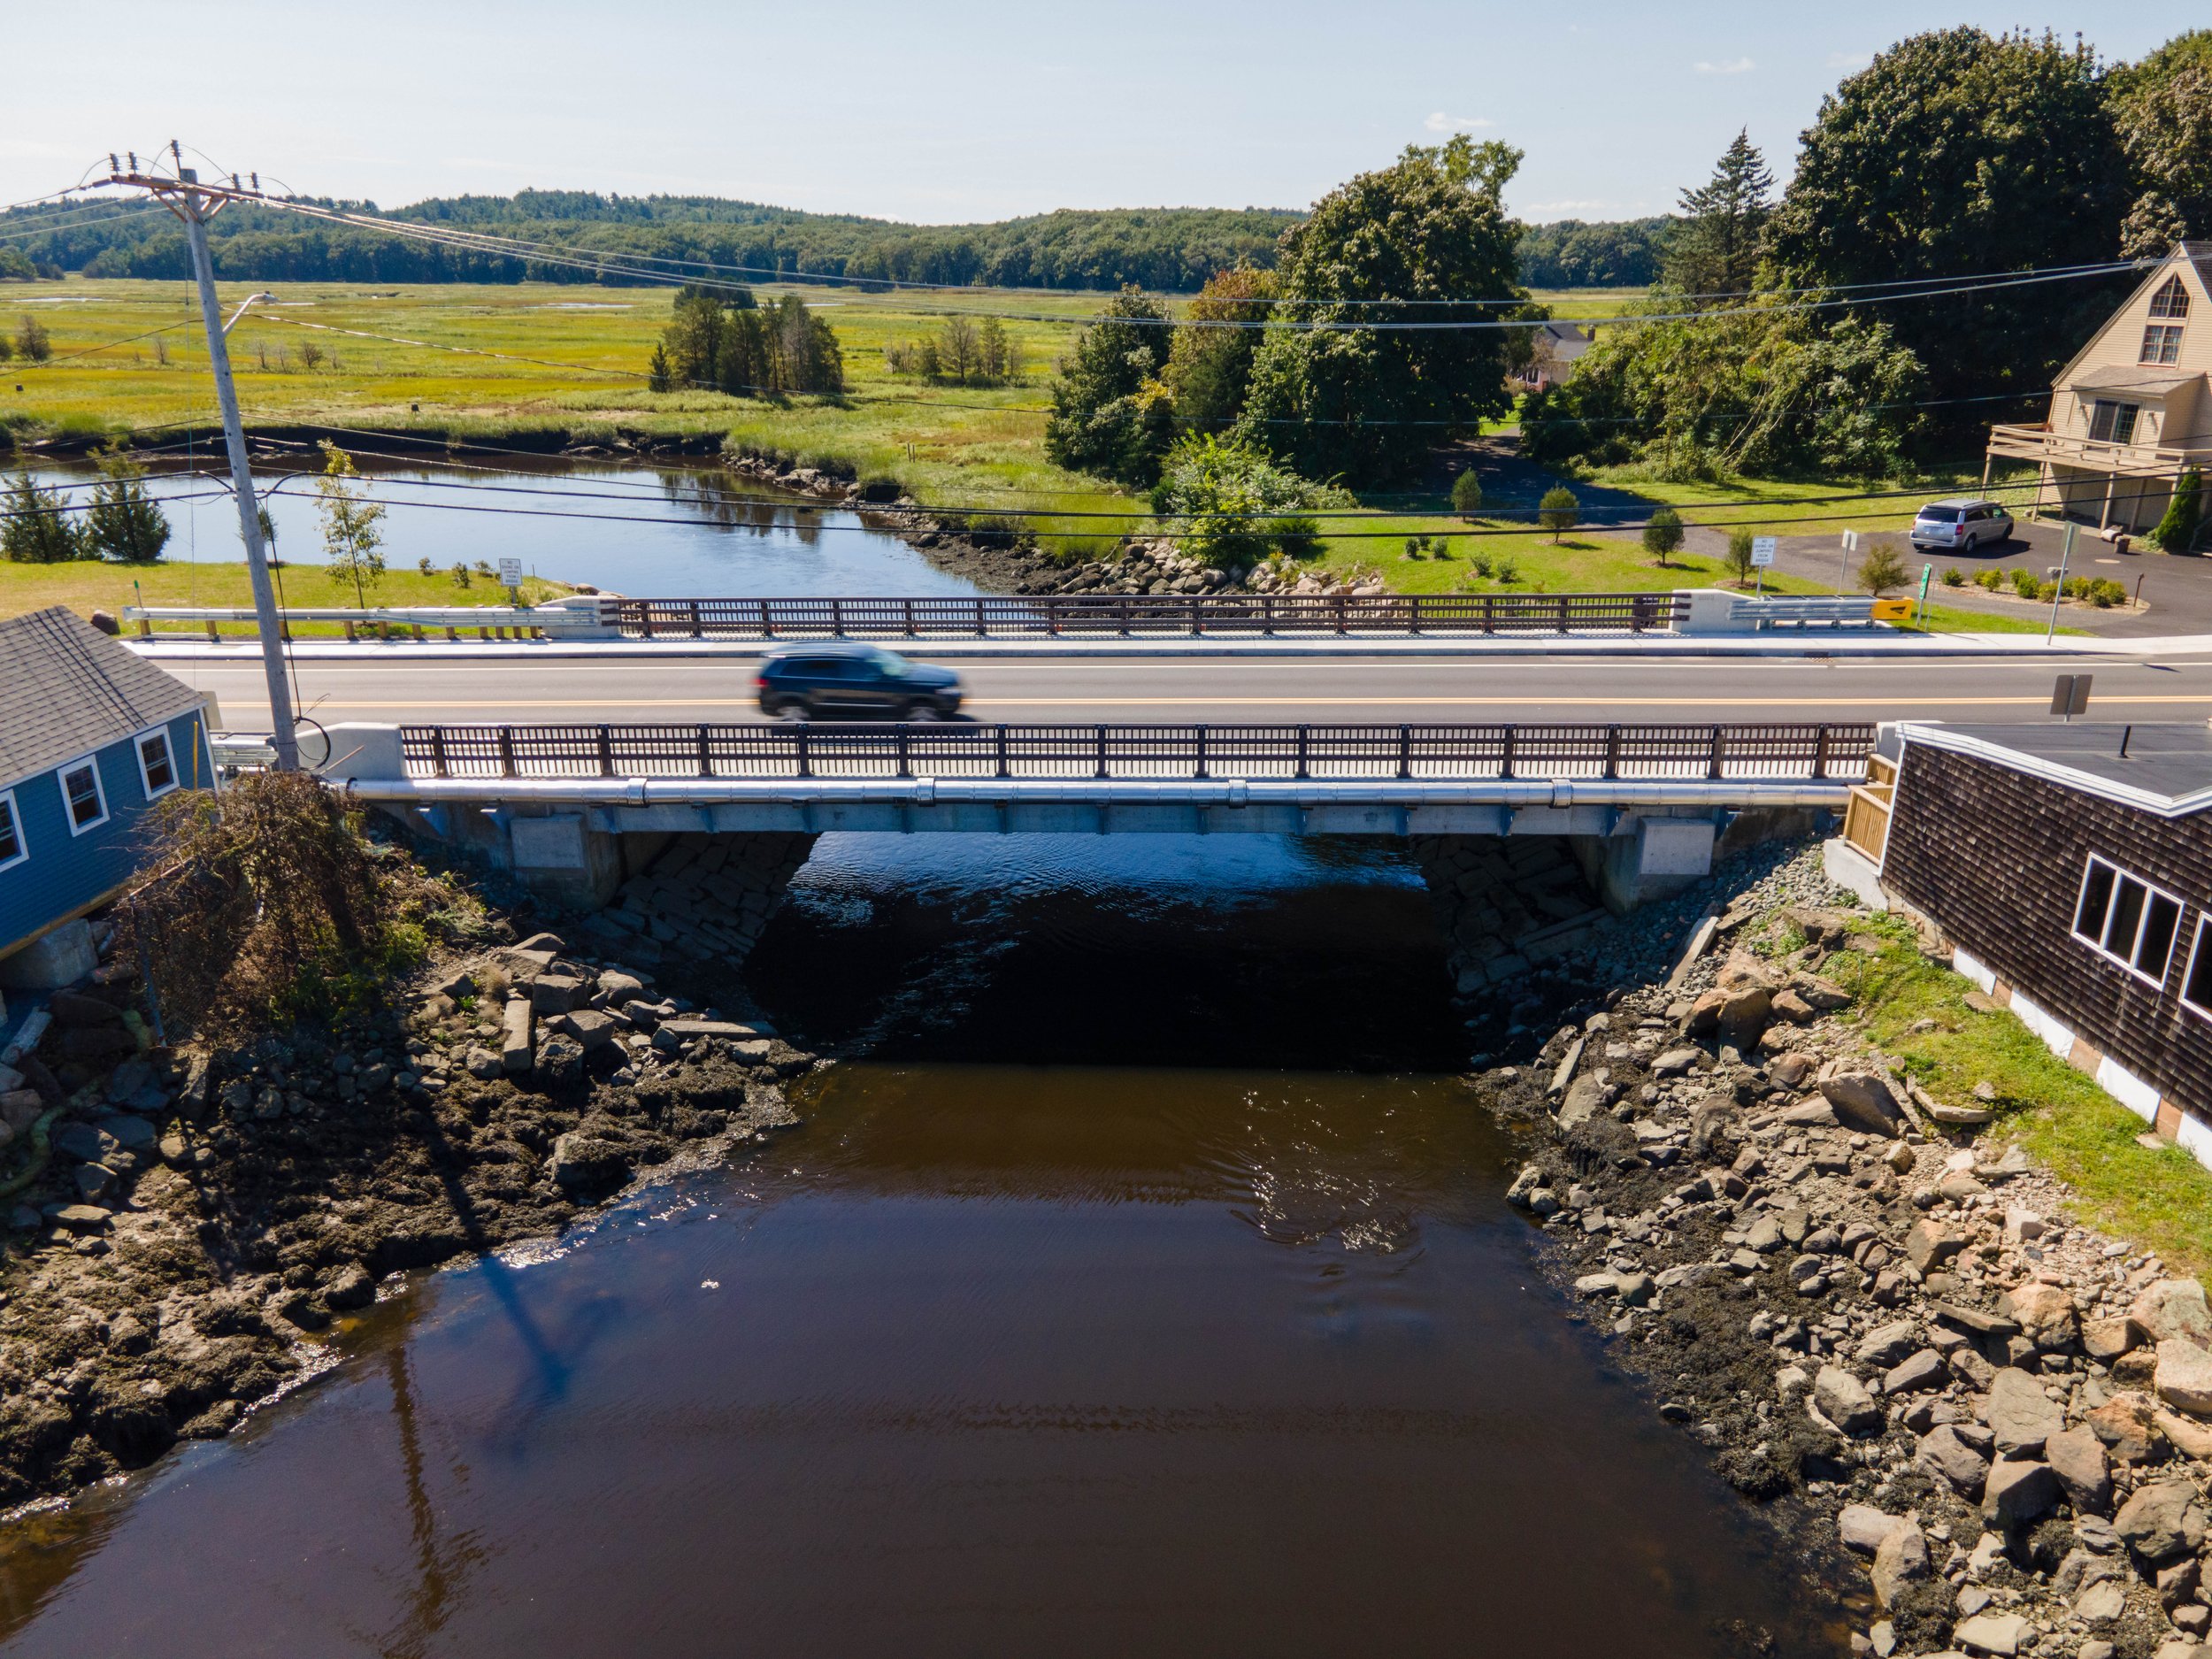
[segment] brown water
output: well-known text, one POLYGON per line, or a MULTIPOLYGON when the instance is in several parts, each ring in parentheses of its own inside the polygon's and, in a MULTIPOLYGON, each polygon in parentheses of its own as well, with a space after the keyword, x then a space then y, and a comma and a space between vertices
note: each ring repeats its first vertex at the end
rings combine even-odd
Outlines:
POLYGON ((1246 852, 1234 903, 1202 868, 1117 874, 1094 841, 1061 872, 998 872, 987 895, 961 876, 831 855, 768 951, 796 1009, 834 1005, 813 976, 827 963, 870 961, 887 982, 854 995, 888 1057, 828 1072, 804 1106, 810 1121, 747 1168, 685 1177, 535 1256, 444 1273, 370 1317, 334 1374, 141 1480, 16 1532, 0 1563, 0 1650, 12 1655, 1727 1655, 1736 1621, 1773 1631, 1779 1653, 1832 1651, 1794 1624, 1764 1539, 1529 1271, 1531 1233, 1500 1197, 1511 1150, 1454 1077, 1417 1071, 1261 1068, 1240 1032, 1229 1064, 1202 1065, 1125 1015, 1203 996, 1206 964, 1234 1008, 1240 972, 1206 942, 1279 935, 1279 1027, 1348 1021, 1372 1048, 1394 1007, 1429 1019, 1416 974, 1436 967, 1398 865, 1246 852), (980 1047, 1047 972, 1083 1049, 1118 1032, 1125 1063, 994 1064, 912 1055, 980 1047), (1298 916, 1368 914, 1368 950, 1301 956, 1298 916), (878 959, 905 940, 902 971, 878 959))

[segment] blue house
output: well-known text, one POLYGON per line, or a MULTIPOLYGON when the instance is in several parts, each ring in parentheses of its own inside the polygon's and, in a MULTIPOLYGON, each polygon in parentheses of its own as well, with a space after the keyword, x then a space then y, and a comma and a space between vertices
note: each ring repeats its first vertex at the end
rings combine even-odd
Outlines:
POLYGON ((55 607, 0 621, 0 982, 42 986, 57 976, 37 960, 57 950, 25 950, 111 899, 132 874, 142 852, 142 822, 153 802, 174 789, 212 787, 214 775, 209 737, 211 699, 143 659, 63 607, 55 607))

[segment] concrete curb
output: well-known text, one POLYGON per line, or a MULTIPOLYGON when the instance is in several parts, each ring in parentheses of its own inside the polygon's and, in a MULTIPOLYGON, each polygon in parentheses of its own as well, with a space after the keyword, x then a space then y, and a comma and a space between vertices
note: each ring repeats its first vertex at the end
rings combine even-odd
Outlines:
MULTIPOLYGON (((2124 639, 2062 636, 2048 644, 2033 635, 1871 636, 1842 633, 1781 638, 1711 636, 1625 640, 1614 636, 1557 636, 1486 640, 1333 637, 1323 640, 880 641, 888 649, 935 660, 1092 658, 1274 660, 1363 657, 1469 659, 1567 657, 1671 658, 2022 658, 2058 655, 2134 657, 2212 652, 2212 634, 2124 639)), ((381 642, 294 641, 289 653, 298 662, 411 662, 511 666, 520 663, 557 661, 756 660, 766 651, 804 641, 582 641, 381 642)), ((122 642, 154 661, 256 664, 261 659, 257 643, 127 640, 122 642)))

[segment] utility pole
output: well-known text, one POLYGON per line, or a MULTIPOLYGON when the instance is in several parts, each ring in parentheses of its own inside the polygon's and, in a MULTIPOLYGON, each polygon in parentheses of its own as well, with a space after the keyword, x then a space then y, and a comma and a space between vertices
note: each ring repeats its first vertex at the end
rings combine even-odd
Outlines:
POLYGON ((205 223, 225 199, 199 189, 196 170, 177 166, 174 180, 139 169, 134 154, 129 174, 115 170, 115 181, 149 188, 184 222, 193 263, 252 589, 273 725, 272 740, 278 770, 295 770, 299 764, 296 727, 288 681, 277 603, 261 532, 258 508, 227 347, 227 331, 220 319, 205 223))

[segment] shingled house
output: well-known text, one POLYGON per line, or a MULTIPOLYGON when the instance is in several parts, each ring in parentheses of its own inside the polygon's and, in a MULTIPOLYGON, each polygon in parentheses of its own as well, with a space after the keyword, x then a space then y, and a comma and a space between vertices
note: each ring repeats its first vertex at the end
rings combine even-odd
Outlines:
POLYGON ((1884 735, 1893 761, 1865 801, 1855 801, 1847 834, 1878 864, 1883 888, 1939 923, 1955 946, 1955 965, 2156 1129, 2212 1165, 2212 728, 2201 724, 2078 724, 1901 725, 1884 735))
POLYGON ((154 801, 179 787, 211 787, 214 778, 209 736, 212 705, 207 695, 143 660, 65 608, 56 607, 0 621, 0 984, 50 988, 90 969, 88 941, 68 926, 111 898, 136 866, 142 818, 154 801))

